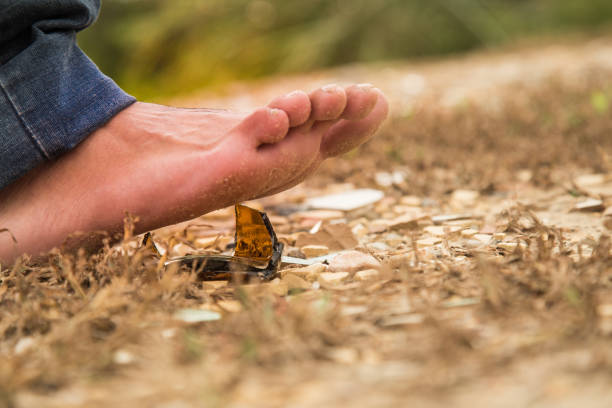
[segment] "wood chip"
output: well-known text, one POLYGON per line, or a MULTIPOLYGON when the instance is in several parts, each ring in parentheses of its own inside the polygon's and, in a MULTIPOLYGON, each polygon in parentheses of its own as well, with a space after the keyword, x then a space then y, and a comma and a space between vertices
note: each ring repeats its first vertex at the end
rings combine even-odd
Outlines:
POLYGON ((358 245, 358 241, 353 234, 350 225, 343 223, 339 223, 337 224, 324 224, 317 233, 313 234, 306 233, 302 233, 297 236, 296 243, 295 245, 302 248, 306 246, 317 245, 323 245, 327 247, 329 251, 337 251, 347 249, 351 249, 358 245))
POLYGON ((496 245, 496 248, 500 248, 504 250, 509 252, 513 252, 518 246, 519 245, 515 242, 501 242, 496 245))
POLYGON ((456 297, 454 298, 448 299, 448 300, 442 303, 442 306, 446 308, 451 308, 467 306, 475 305, 480 303, 480 299, 476 298, 462 298, 456 297))
POLYGON ((474 205, 479 196, 479 192, 474 190, 468 190, 458 189, 453 192, 451 196, 451 202, 458 205, 463 206, 470 206, 474 205))
POLYGON ((429 237, 421 239, 420 239, 416 241, 418 246, 422 247, 431 246, 438 244, 442 242, 442 239, 439 237, 429 237))
POLYGON ((344 218, 345 214, 341 211, 333 210, 312 210, 308 211, 303 211, 295 213, 291 215, 291 219, 296 221, 300 221, 305 219, 322 220, 331 220, 344 218))
POLYGON ((382 266, 379 261, 371 255, 356 251, 348 251, 333 258, 330 262, 329 271, 332 272, 355 272, 368 269, 378 269, 382 266))
POLYGON ((353 316, 363 314, 367 312, 368 311, 368 307, 364 305, 346 305, 341 307, 341 314, 344 316, 353 316))
POLYGON ((367 235, 368 231, 368 229, 362 224, 356 224, 351 230, 355 237, 360 238, 362 238, 367 235))
POLYGON ((368 270, 359 271, 355 273, 354 279, 360 281, 370 280, 373 279, 377 278, 380 274, 379 270, 373 269, 366 269, 368 270))
POLYGON ((221 319, 221 314, 215 311, 204 309, 180 309, 174 315, 174 319, 182 321, 186 323, 197 323, 202 322, 213 321, 221 319))
POLYGON ((597 314, 602 317, 612 317, 612 304, 601 304, 597 306, 597 314))
POLYGON ((359 355, 356 349, 345 347, 338 347, 340 348, 335 348, 328 351, 327 354, 330 359, 338 363, 345 364, 350 364, 355 363, 358 359, 359 355))
POLYGON ((324 272, 319 275, 318 280, 321 284, 336 284, 340 283, 344 280, 349 277, 350 274, 347 272, 324 272))
POLYGON ((304 289, 306 290, 311 288, 311 284, 302 278, 294 274, 287 274, 282 278, 282 282, 286 284, 289 290, 296 289, 304 289))
POLYGON ((416 215, 412 214, 405 214, 407 215, 400 216, 392 220, 388 224, 389 230, 398 230, 409 229, 413 230, 418 228, 418 224, 420 220, 427 218, 427 216, 423 214, 416 215))
POLYGON ((368 224, 368 231, 371 233, 380 233, 388 230, 391 224, 392 223, 388 220, 381 219, 377 219, 368 224))
POLYGON ((308 245, 301 247, 301 252, 308 258, 320 256, 325 255, 329 253, 329 249, 327 246, 323 245, 308 245))
POLYGON ((395 184, 397 185, 401 184, 405 181, 402 173, 397 171, 392 173, 384 172, 379 172, 375 174, 375 180, 378 185, 382 187, 389 187, 395 184))
POLYGON ((422 206, 421 205, 421 198, 420 198, 416 196, 404 196, 400 199, 400 203, 407 206, 418 207, 422 206))
POLYGON ((574 206, 573 211, 590 212, 598 212, 606 210, 604 204, 601 200, 596 199, 588 199, 578 203, 574 206))
POLYGON ((220 300, 216 303, 223 311, 235 313, 243 310, 242 304, 238 301, 229 299, 231 300, 220 300))
POLYGON ((492 234, 484 234, 478 233, 480 234, 475 234, 472 238, 485 244, 488 244, 493 238, 492 234))
POLYGON ((299 268, 286 269, 280 272, 282 277, 288 274, 292 274, 298 276, 303 279, 310 280, 308 281, 316 280, 317 276, 321 273, 326 271, 328 267, 327 265, 320 263, 316 263, 311 265, 299 268))
POLYGON ((287 284, 280 279, 276 278, 272 281, 271 281, 268 287, 273 294, 280 296, 286 296, 287 294, 289 289, 287 284))
POLYGON ((587 175, 582 175, 575 178, 574 182, 578 187, 583 188, 602 184, 606 182, 607 176, 606 174, 585 174, 587 175))
POLYGON ((461 227, 455 226, 445 227, 447 226, 428 226, 424 228, 424 231, 430 234, 435 236, 442 237, 446 236, 446 235, 455 233, 461 230, 461 227))
POLYGON ((349 211, 375 203, 383 198, 385 194, 381 191, 372 189, 358 189, 341 193, 308 199, 305 204, 310 207, 316 209, 323 209, 349 211))
POLYGON ((469 228, 462 231, 461 232, 461 236, 467 238, 472 237, 478 233, 479 231, 475 229, 471 228, 469 228))
POLYGON ((408 325, 421 324, 424 320, 424 315, 415 313, 411 313, 409 314, 397 315, 393 316, 389 316, 382 319, 380 325, 384 327, 388 327, 408 325))
POLYGON ((432 221, 436 224, 442 224, 446 222, 451 221, 464 220, 471 219, 474 217, 470 214, 448 214, 446 215, 442 215, 434 216, 432 217, 432 221))
POLYGON ((228 285, 228 281, 205 281, 203 284, 204 287, 208 289, 214 290, 225 287, 228 285))

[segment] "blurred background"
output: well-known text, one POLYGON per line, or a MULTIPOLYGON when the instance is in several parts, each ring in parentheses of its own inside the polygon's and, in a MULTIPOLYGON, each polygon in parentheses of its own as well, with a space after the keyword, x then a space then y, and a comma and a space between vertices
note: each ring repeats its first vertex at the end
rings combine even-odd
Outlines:
POLYGON ((292 0, 103 0, 102 12, 97 24, 79 35, 79 43, 98 65, 126 90, 141 99, 153 100, 191 92, 203 88, 219 88, 231 81, 259 78, 271 75, 304 72, 349 63, 422 58, 511 44, 529 39, 554 36, 588 35, 609 30, 612 26, 612 0, 292 0))

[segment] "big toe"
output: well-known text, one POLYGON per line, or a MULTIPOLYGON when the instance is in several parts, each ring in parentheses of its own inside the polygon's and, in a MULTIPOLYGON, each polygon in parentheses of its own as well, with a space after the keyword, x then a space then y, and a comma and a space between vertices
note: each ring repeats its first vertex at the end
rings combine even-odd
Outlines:
POLYGON ((372 91, 376 96, 376 100, 374 106, 364 118, 357 120, 342 120, 332 126, 324 135, 321 145, 321 153, 323 157, 336 156, 347 152, 359 146, 371 138, 378 130, 388 116, 389 108, 387 100, 383 93, 379 90, 373 87, 372 91))
POLYGON ((310 116, 311 112, 311 102, 309 97, 304 91, 295 91, 285 95, 276 98, 267 106, 269 107, 283 110, 287 115, 289 119, 289 123, 290 127, 295 127, 304 124, 310 116))

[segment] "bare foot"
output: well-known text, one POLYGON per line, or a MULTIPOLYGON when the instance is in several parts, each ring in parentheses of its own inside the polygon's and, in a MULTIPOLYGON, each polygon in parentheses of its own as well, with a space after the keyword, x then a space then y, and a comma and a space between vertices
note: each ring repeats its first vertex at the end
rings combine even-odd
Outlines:
POLYGON ((300 182, 326 158, 349 151, 369 139, 381 125, 388 113, 387 102, 382 93, 369 85, 356 85, 345 88, 331 85, 316 90, 310 94, 298 91, 277 98, 266 107, 247 113, 198 109, 180 109, 138 102, 119 113, 106 125, 95 132, 71 152, 34 170, 14 184, 0 192, 0 230, 7 227, 18 241, 16 245, 7 233, 0 234, 0 260, 11 262, 22 253, 38 254, 59 245, 73 232, 120 231, 126 211, 138 216, 137 233, 186 220, 232 204, 284 190, 300 182))

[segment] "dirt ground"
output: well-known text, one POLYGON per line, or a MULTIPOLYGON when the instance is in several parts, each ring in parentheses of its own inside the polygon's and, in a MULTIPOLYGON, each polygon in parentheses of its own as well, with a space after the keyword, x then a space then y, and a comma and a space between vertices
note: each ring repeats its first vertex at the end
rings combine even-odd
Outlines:
MULTIPOLYGON (((612 396, 612 244, 608 236, 612 227, 612 36, 527 46, 416 64, 401 62, 371 66, 351 66, 314 74, 231 86, 224 95, 195 94, 179 100, 180 105, 245 108, 263 102, 279 92, 331 82, 369 81, 378 84, 390 97, 394 114, 380 135, 361 149, 324 165, 313 178, 291 190, 250 204, 267 212, 288 256, 350 250, 347 256, 308 267, 284 264, 274 282, 239 285, 201 281, 190 268, 162 267, 149 251, 137 248, 140 237, 127 237, 122 243, 91 255, 54 253, 46 264, 35 265, 25 259, 0 271, 0 407, 266 407, 375 406, 608 407, 612 396), (305 205, 306 199, 359 188, 377 189, 385 194, 378 202, 350 210, 313 210, 305 205), (188 322, 186 316, 197 316, 207 321, 188 322)), ((233 238, 233 211, 227 208, 187 223, 153 232, 156 241, 172 255, 220 250, 233 238)))

